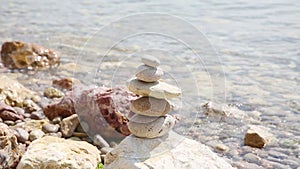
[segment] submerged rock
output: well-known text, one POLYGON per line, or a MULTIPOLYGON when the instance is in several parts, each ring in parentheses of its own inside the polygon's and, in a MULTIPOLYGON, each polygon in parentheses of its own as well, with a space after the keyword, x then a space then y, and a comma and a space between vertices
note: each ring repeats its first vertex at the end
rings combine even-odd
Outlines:
POLYGON ((16 136, 14 135, 14 131, 12 130, 6 125, 2 123, 0 123, 0 168, 6 169, 7 168, 13 168, 17 165, 22 154, 21 150, 18 144, 16 136))
POLYGON ((51 67, 55 67, 59 65, 60 59, 56 52, 50 49, 47 49, 41 46, 34 44, 17 41, 12 41, 10 42, 6 42, 2 45, 1 54, 1 60, 5 67, 16 69, 31 69, 40 68, 51 67))
POLYGON ((53 169, 60 169, 64 168, 73 169, 93 169, 97 168, 97 164, 101 161, 100 155, 100 151, 94 146, 84 141, 78 141, 68 140, 56 137, 48 136, 44 137, 36 140, 31 143, 28 148, 26 152, 19 163, 16 169, 37 169, 35 168, 44 169, 50 168, 53 169))
POLYGON ((115 148, 107 154, 104 160, 105 164, 103 169, 120 169, 124 168, 133 169, 139 169, 143 168, 147 169, 152 168, 167 169, 172 168, 207 169, 205 168, 214 169, 232 169, 233 167, 223 159, 219 157, 214 153, 206 146, 200 143, 190 139, 185 138, 173 132, 168 132, 170 133, 159 138, 151 139, 138 138, 132 135, 126 138, 115 148))
POLYGON ((244 144, 252 147, 261 148, 265 147, 267 143, 269 143, 273 138, 272 134, 269 133, 265 127, 259 126, 251 125, 249 129, 247 131, 244 138, 244 144))

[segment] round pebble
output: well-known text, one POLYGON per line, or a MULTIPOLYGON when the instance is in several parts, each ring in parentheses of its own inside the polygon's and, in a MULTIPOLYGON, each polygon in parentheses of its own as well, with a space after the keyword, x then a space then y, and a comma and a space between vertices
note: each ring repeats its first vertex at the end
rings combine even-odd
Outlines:
POLYGON ((166 134, 172 129, 175 124, 175 119, 173 116, 167 115, 159 117, 150 117, 136 114, 130 119, 128 124, 128 128, 132 134, 138 137, 147 138, 153 138, 160 137, 166 134))
POLYGON ((55 117, 52 121, 53 124, 61 124, 59 123, 63 120, 62 119, 61 117, 55 117))
POLYGON ((162 116, 168 113, 169 112, 171 107, 168 101, 164 99, 158 99, 151 97, 149 97, 145 96, 147 97, 142 97, 131 102, 130 109, 133 112, 142 115, 156 117, 162 116))
POLYGON ((107 142, 101 135, 97 134, 94 136, 93 142, 94 144, 102 148, 103 147, 109 147, 109 144, 107 142))
POLYGON ((150 55, 146 55, 142 57, 141 60, 144 64, 149 66, 152 67, 156 67, 160 65, 160 61, 155 57, 150 55))
POLYGON ((43 123, 42 130, 43 132, 48 133, 54 133, 58 132, 59 128, 59 126, 60 125, 56 124, 45 123, 44 125, 43 123))
POLYGON ((138 67, 136 75, 137 79, 138 79, 145 82, 154 82, 158 80, 162 77, 164 73, 162 69, 158 68, 154 68, 146 65, 142 65, 138 67))
POLYGON ((17 138, 18 142, 25 143, 29 138, 29 133, 25 130, 22 128, 16 128, 14 131, 14 133, 17 138))
POLYGON ((29 140, 32 141, 40 138, 44 136, 46 134, 41 130, 37 129, 32 131, 31 131, 29 135, 29 140))
POLYGON ((36 120, 40 120, 45 118, 45 116, 43 112, 44 111, 34 111, 36 112, 32 112, 30 118, 36 120))

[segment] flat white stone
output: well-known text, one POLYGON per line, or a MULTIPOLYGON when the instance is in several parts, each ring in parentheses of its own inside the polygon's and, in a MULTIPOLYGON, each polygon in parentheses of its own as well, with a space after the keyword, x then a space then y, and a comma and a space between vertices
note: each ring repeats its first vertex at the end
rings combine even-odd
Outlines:
POLYGON ((156 169, 233 169, 233 167, 223 159, 216 154, 211 151, 207 146, 196 141, 181 136, 176 133, 171 131, 164 136, 157 138, 153 139, 149 139, 139 138, 132 135, 128 136, 113 150, 109 152, 106 156, 104 160, 105 162, 104 169, 151 169, 149 168, 156 169))
POLYGON ((136 75, 137 79, 138 79, 145 82, 154 82, 158 80, 162 77, 164 73, 162 69, 158 68, 154 68, 146 65, 140 65, 137 69, 136 75))
POLYGON ((160 63, 159 59, 158 59, 155 57, 150 55, 146 55, 142 57, 141 60, 144 64, 152 67, 156 67, 160 65, 160 63))
POLYGON ((182 90, 177 87, 164 82, 158 81, 151 83, 144 82, 135 78, 128 81, 127 82, 127 86, 130 91, 136 94, 144 96, 149 96, 154 97, 159 99, 163 99, 174 98, 180 95, 182 90))

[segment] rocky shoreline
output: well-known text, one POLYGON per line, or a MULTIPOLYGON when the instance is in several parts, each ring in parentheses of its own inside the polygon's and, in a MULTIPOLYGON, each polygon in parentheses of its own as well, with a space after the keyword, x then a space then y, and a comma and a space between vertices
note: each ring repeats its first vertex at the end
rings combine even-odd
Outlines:
MULTIPOLYGON (((53 56, 54 51, 30 44, 26 45, 19 42, 13 43, 8 52, 1 50, 2 57, 8 57, 12 59, 2 59, 0 91, 0 121, 1 133, 0 168, 36 168, 45 164, 54 167, 65 166, 71 168, 94 168, 100 163, 105 163, 104 159, 107 153, 112 151, 119 142, 131 133, 127 128, 128 118, 132 116, 130 112, 130 102, 137 99, 144 91, 140 90, 135 94, 119 88, 111 88, 101 87, 85 89, 80 81, 66 76, 47 80, 42 91, 33 90, 22 84, 19 77, 25 76, 26 72, 16 72, 16 70, 25 70, 44 71, 48 69, 60 69, 65 65, 59 65, 59 59, 57 55, 53 56), (86 107, 87 102, 92 101, 91 109, 86 107), (36 58, 25 59, 27 54, 36 58), (101 135, 93 132, 93 131, 101 131, 101 135), (15 48, 16 53, 10 51, 15 48), (75 109, 81 112, 76 114, 75 109), (92 121, 96 125, 90 125, 92 121), (46 55, 50 50, 49 57, 46 55), (16 56, 19 51, 21 55, 16 56), (80 159, 87 161, 83 163, 80 159), (87 108, 89 112, 84 112, 87 108), (56 58, 54 62, 52 58, 56 58), (117 107, 111 105, 119 105, 117 107)), ((191 138, 198 140, 212 148, 217 153, 224 156, 227 162, 238 168, 297 168, 300 163, 299 158, 287 159, 286 153, 299 155, 299 140, 293 141, 289 139, 285 141, 269 141, 277 139, 271 135, 272 131, 261 127, 259 122, 260 118, 259 112, 246 113, 233 107, 225 107, 208 103, 203 106, 203 114, 217 121, 212 121, 211 126, 220 124, 219 122, 237 127, 232 121, 248 120, 257 126, 244 128, 245 142, 239 142, 239 138, 226 141, 226 137, 235 137, 230 134, 221 136, 217 132, 209 136, 202 136, 194 129, 190 130, 191 138), (215 140, 214 136, 223 137, 223 142, 215 140)), ((156 81, 161 75, 161 71, 155 72, 156 77, 151 79, 142 78, 150 72, 141 67, 140 72, 136 77, 149 81, 156 81)), ((203 122, 200 118, 193 126, 201 126, 203 122)), ((154 97, 160 96, 156 92, 151 92, 154 97)), ((172 93, 166 94, 172 98, 172 93)), ((182 131, 178 127, 177 131, 182 131)))

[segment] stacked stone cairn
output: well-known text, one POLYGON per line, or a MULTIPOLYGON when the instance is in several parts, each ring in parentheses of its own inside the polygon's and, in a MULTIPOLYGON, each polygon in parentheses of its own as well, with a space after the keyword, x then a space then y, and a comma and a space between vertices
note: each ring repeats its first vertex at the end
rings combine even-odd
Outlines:
POLYGON ((177 97, 181 94, 181 90, 177 87, 166 83, 160 80, 164 73, 162 69, 158 67, 160 65, 160 61, 156 58, 148 55, 141 58, 143 64, 137 68, 136 77, 131 79, 127 82, 127 86, 130 91, 134 93, 143 96, 131 102, 130 109, 134 114, 129 120, 128 127, 130 131, 134 136, 144 138, 155 138, 160 137, 167 134, 171 130, 175 124, 176 118, 168 114, 171 109, 171 105, 167 99, 169 99, 177 97))

